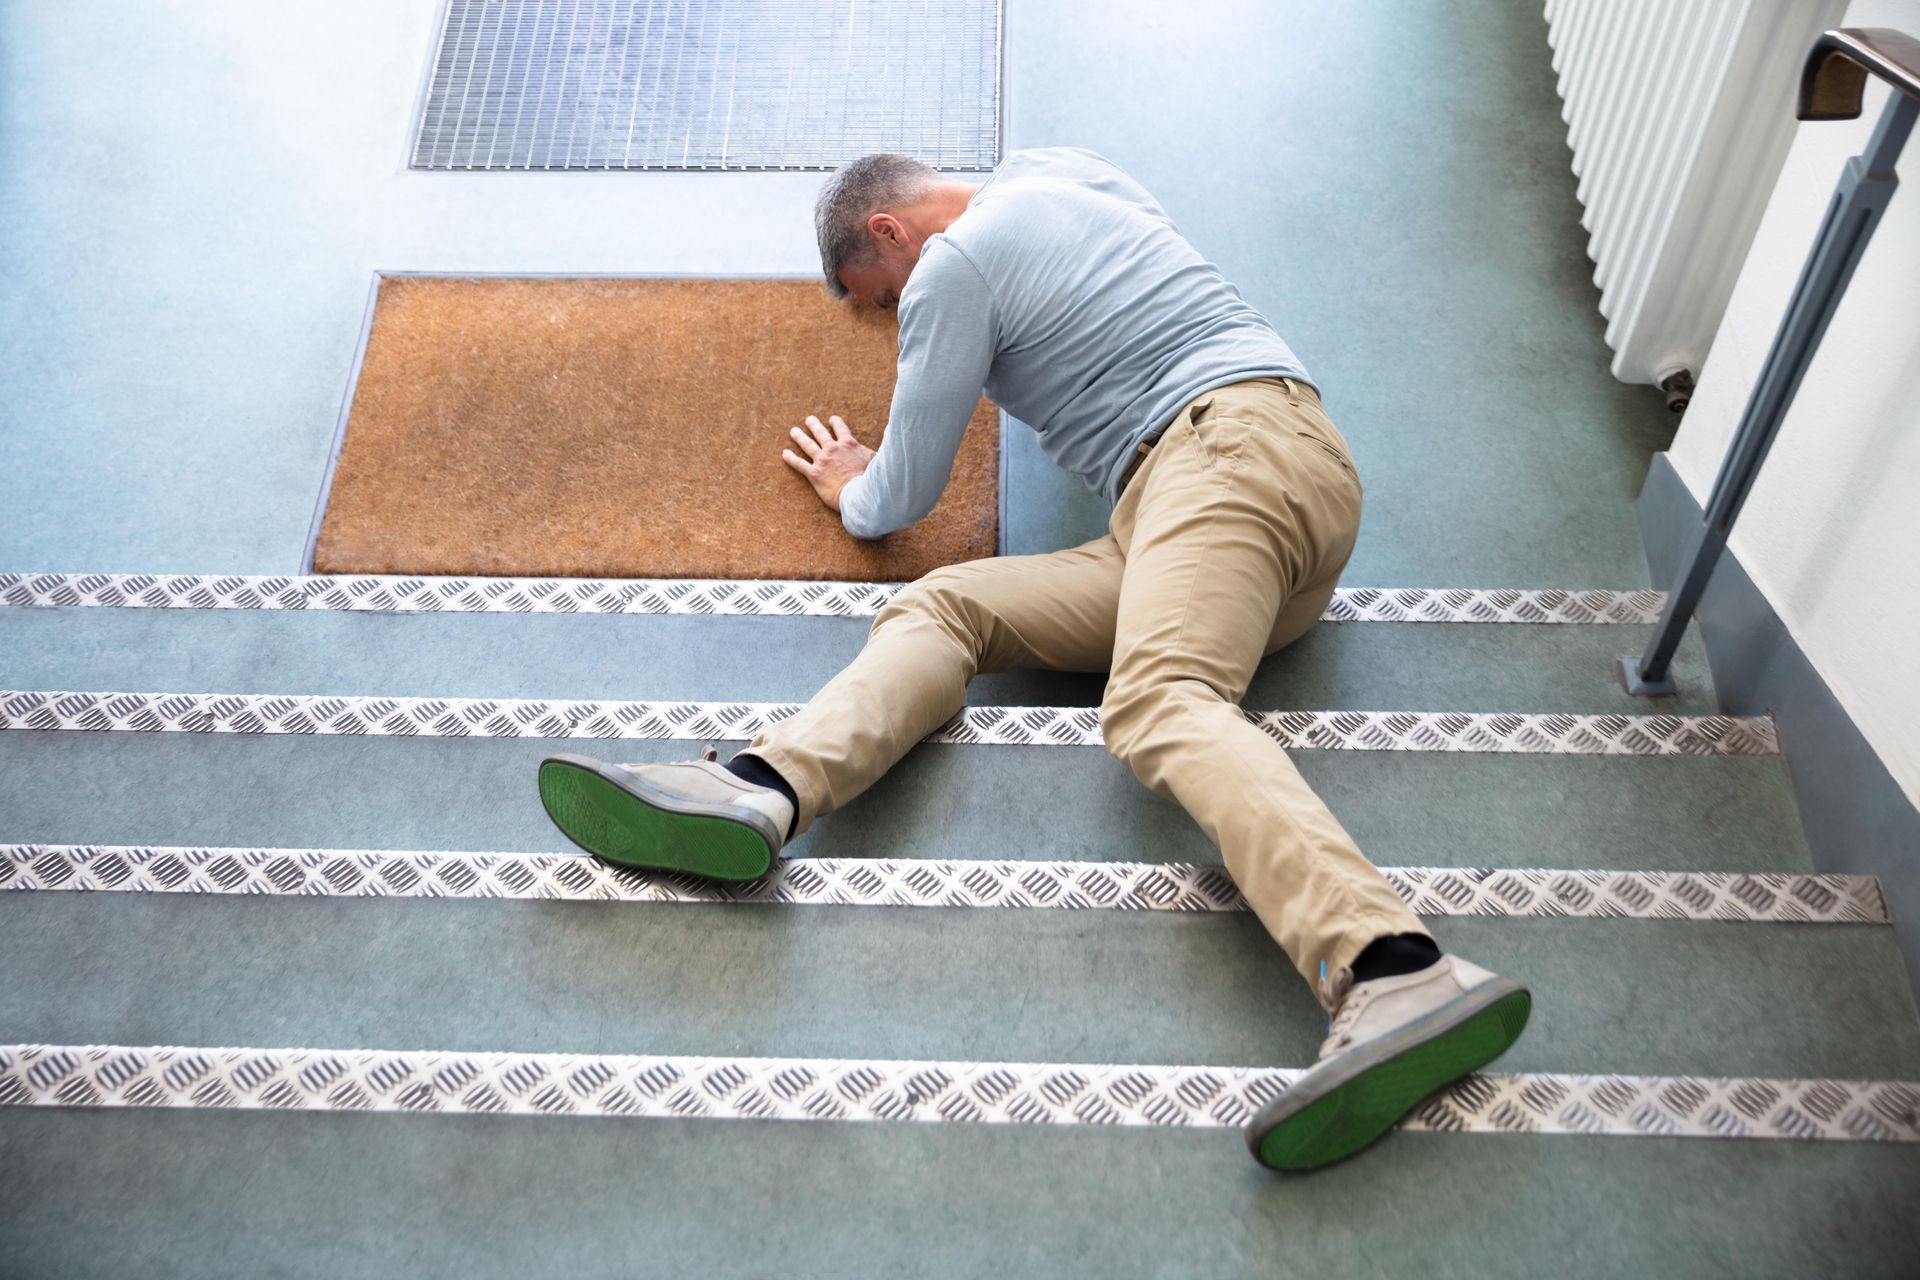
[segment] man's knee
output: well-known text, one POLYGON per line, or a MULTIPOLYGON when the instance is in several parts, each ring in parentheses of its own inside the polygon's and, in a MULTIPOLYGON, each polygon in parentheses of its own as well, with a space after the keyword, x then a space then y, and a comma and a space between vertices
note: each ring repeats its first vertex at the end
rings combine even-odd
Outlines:
POLYGON ((970 632, 978 630, 978 601, 970 586, 971 576, 964 565, 950 565, 937 568, 901 588, 879 611, 870 629, 870 635, 885 625, 905 617, 919 617, 935 620, 949 630, 970 632))
POLYGON ((1144 779, 1150 763, 1151 748, 1170 726, 1169 721, 1195 702, 1219 699, 1220 695, 1201 679, 1166 677, 1151 680, 1115 682, 1110 680, 1100 710, 1103 741, 1110 753, 1144 779))
POLYGON ((951 607, 966 594, 964 576, 956 573, 957 566, 948 565, 935 568, 914 581, 905 584, 881 607, 877 620, 903 613, 925 613, 951 607))

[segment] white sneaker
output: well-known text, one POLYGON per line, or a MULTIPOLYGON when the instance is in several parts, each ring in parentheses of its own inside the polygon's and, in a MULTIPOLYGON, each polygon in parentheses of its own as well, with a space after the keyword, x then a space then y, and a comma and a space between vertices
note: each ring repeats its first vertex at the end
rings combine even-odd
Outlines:
POLYGON ((680 871, 727 880, 751 880, 768 873, 794 819, 794 806, 781 792, 739 778, 717 762, 717 755, 710 747, 700 760, 659 764, 615 764, 566 753, 545 758, 538 769, 539 794, 549 816, 573 842, 592 854, 626 865, 680 871))
POLYGON ((1530 1014, 1531 996, 1523 985, 1446 954, 1434 964, 1416 972, 1354 984, 1351 970, 1343 968, 1321 986, 1322 999, 1336 1011, 1316 1064, 1256 1115, 1244 1133, 1256 1158, 1273 1169, 1310 1169, 1350 1156, 1384 1134, 1423 1098, 1502 1055, 1520 1036, 1530 1014))

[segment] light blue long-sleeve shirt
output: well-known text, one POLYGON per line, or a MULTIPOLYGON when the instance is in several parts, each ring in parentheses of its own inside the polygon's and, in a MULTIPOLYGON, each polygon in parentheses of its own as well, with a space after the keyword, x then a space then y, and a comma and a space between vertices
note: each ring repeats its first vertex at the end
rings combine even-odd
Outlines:
POLYGON ((1139 442, 1162 431, 1186 403, 1208 389, 1264 376, 1311 379, 1273 328, 1184 237, 1150 194, 1110 161, 1082 148, 1046 148, 1011 152, 945 231, 929 238, 900 295, 897 380, 882 446, 863 475, 848 483, 839 494, 843 525, 856 537, 875 538, 922 520, 945 490, 964 431, 982 391, 1037 434, 1044 453, 1111 503, 1117 502, 1121 475, 1139 442))

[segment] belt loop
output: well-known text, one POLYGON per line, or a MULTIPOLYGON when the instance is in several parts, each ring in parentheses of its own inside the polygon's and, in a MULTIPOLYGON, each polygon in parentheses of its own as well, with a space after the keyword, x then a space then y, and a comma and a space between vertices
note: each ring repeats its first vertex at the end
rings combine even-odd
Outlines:
POLYGON ((1124 469, 1120 481, 1120 492, 1124 491, 1139 468, 1161 438, 1157 435, 1142 440, 1137 444, 1135 453, 1124 469))

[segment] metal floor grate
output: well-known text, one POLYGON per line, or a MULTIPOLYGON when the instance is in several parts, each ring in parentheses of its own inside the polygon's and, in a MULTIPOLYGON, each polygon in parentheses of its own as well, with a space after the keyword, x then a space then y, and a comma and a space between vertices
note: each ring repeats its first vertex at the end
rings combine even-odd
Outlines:
POLYGON ((420 116, 411 166, 431 170, 662 169, 828 169, 875 150, 904 152, 945 170, 980 171, 993 168, 999 152, 999 0, 450 0, 420 116))

